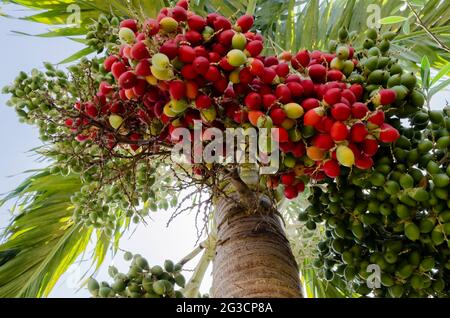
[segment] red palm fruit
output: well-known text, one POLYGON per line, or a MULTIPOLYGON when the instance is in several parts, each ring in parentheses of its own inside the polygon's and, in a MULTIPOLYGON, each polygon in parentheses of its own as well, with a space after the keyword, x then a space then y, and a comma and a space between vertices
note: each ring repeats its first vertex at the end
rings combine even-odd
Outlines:
POLYGON ((168 40, 162 44, 159 50, 159 52, 164 54, 171 60, 178 56, 178 44, 173 40, 168 40))
POLYGON ((304 95, 308 97, 310 97, 314 96, 315 92, 314 88, 314 84, 312 80, 308 79, 301 81, 301 84, 304 90, 304 95))
POLYGON ((192 80, 196 78, 198 74, 197 73, 195 70, 194 66, 191 64, 187 64, 183 66, 181 70, 181 75, 187 80, 192 80))
POLYGON ((123 59, 131 59, 131 47, 127 45, 123 46, 122 46, 120 50, 120 55, 121 55, 123 59))
POLYGON ((341 97, 341 101, 340 102, 348 106, 349 107, 351 107, 351 103, 344 97, 341 97))
POLYGON ((246 51, 249 52, 250 56, 255 57, 259 55, 263 49, 264 46, 263 45, 262 41, 257 40, 253 40, 253 41, 247 43, 247 44, 245 48, 246 51))
POLYGON ((323 97, 324 101, 329 105, 333 105, 337 103, 341 100, 341 90, 338 88, 333 88, 327 90, 323 97))
POLYGON ((271 68, 265 66, 263 74, 260 76, 259 76, 262 81, 267 84, 268 84, 272 83, 276 76, 277 76, 275 70, 271 68))
POLYGON ((180 6, 176 6, 172 8, 171 13, 172 18, 173 18, 179 22, 186 21, 187 17, 187 10, 184 8, 180 6))
POLYGON ((356 123, 351 127, 350 136, 351 134, 351 139, 353 142, 357 142, 359 143, 363 142, 367 135, 368 135, 368 131, 366 127, 363 123, 356 123))
POLYGON ((378 142, 373 136, 369 135, 364 140, 362 144, 362 151, 368 156, 373 156, 377 153, 379 146, 378 142))
POLYGON ((222 57, 216 52, 209 52, 208 54, 208 58, 211 63, 216 63, 220 61, 222 57))
POLYGON ((248 122, 248 112, 244 110, 239 110, 234 113, 233 119, 236 123, 240 124, 248 122))
POLYGON ((362 97, 364 92, 364 88, 359 84, 353 84, 349 89, 352 91, 358 101, 361 100, 362 97))
POLYGON ((305 155, 306 151, 306 148, 303 142, 299 142, 293 145, 291 152, 295 158, 299 158, 305 155))
POLYGON ((137 76, 139 76, 144 77, 149 76, 152 74, 150 69, 151 65, 150 61, 147 59, 143 59, 136 65, 135 70, 135 72, 137 76))
POLYGON ((225 56, 223 57, 222 57, 219 63, 220 67, 224 70, 229 72, 234 70, 235 68, 234 66, 230 65, 226 56, 225 56))
POLYGON ((306 153, 309 159, 316 161, 320 161, 324 159, 325 155, 325 154, 324 150, 319 148, 315 146, 311 146, 307 148, 306 153))
POLYGON ((233 30, 229 29, 230 30, 225 30, 218 34, 217 38, 217 42, 218 42, 227 47, 230 47, 232 42, 232 39, 235 34, 235 33, 233 30))
POLYGON ((242 96, 246 95, 249 90, 248 85, 243 85, 240 83, 236 84, 233 84, 233 88, 237 96, 242 96))
POLYGON ((381 126, 384 123, 385 119, 385 115, 383 111, 379 110, 373 112, 368 119, 368 123, 369 122, 377 126, 381 126))
POLYGON ((193 30, 190 30, 185 33, 185 37, 188 42, 193 46, 199 44, 203 41, 203 39, 202 35, 198 32, 193 30))
POLYGON ((339 163, 335 160, 332 159, 327 161, 323 164, 323 170, 326 175, 331 178, 335 178, 339 176, 341 171, 340 172, 340 167, 339 163))
POLYGON ((228 19, 224 17, 219 15, 220 16, 217 16, 213 23, 213 27, 216 32, 220 30, 224 30, 231 29, 232 27, 231 23, 228 19))
POLYGON ((178 56, 181 62, 185 63, 189 63, 193 62, 196 57, 195 50, 191 47, 187 45, 181 45, 178 50, 178 56))
POLYGON ((398 138, 399 140, 400 135, 397 129, 386 123, 383 123, 380 127, 380 133, 379 138, 382 142, 386 143, 390 143, 395 142, 398 138))
POLYGON ((120 22, 120 28, 128 28, 136 32, 138 31, 137 21, 133 19, 127 19, 120 22))
POLYGON ((308 98, 304 100, 301 105, 305 111, 312 110, 310 109, 316 108, 320 106, 320 101, 315 98, 308 98))
POLYGON ((67 118, 64 122, 67 127, 71 128, 74 124, 74 122, 72 118, 67 118))
POLYGON ((212 103, 211 99, 210 97, 202 93, 198 95, 195 101, 196 108, 199 109, 207 109, 211 107, 212 103))
POLYGON ((214 82, 219 80, 221 77, 221 75, 219 70, 217 67, 210 65, 208 69, 208 70, 204 76, 204 78, 208 81, 214 82))
POLYGON ((351 107, 352 117, 357 119, 361 119, 365 117, 367 114, 369 110, 367 106, 363 103, 359 102, 355 102, 351 107))
POLYGON ((343 103, 336 103, 332 108, 331 113, 334 119, 341 121, 345 121, 346 120, 350 117, 351 111, 350 107, 343 103))
POLYGON ((350 105, 354 104, 357 100, 356 101, 356 97, 353 92, 349 89, 344 89, 342 92, 342 97, 349 101, 350 105))
MULTIPOLYGON (((280 143, 279 147, 282 153, 288 153, 292 152, 294 145, 294 143, 290 141, 286 141, 288 142, 280 143)), ((274 139, 275 141, 275 138, 274 139)))
POLYGON ((236 24, 240 28, 241 32, 245 33, 250 30, 253 25, 254 21, 254 17, 248 14, 247 14, 242 16, 237 19, 236 24))
POLYGON ((285 104, 290 102, 291 100, 291 96, 289 88, 284 84, 280 84, 276 87, 275 91, 275 95, 281 103, 285 104))
POLYGON ((309 76, 313 82, 320 83, 324 83, 326 78, 327 72, 327 70, 323 65, 319 64, 315 64, 308 67, 308 72, 309 76))
POLYGON ((281 174, 280 180, 283 185, 288 186, 293 185, 295 181, 295 174, 293 173, 286 173, 282 175, 281 174))
POLYGON ((227 54, 228 50, 228 48, 220 43, 216 43, 212 45, 212 51, 215 52, 221 56, 223 56, 227 54))
POLYGON ((221 78, 213 83, 213 85, 215 89, 218 93, 223 94, 226 89, 227 89, 229 81, 224 77, 222 75, 221 78))
POLYGON ((349 132, 347 126, 341 122, 337 121, 332 125, 331 129, 330 134, 334 141, 342 141, 346 139, 348 135, 349 132))
POLYGON ((320 123, 315 126, 314 126, 319 132, 326 133, 330 133, 331 131, 331 129, 335 121, 330 117, 326 116, 323 116, 323 117, 320 122, 320 123))
POLYGON ((195 15, 190 15, 188 18, 188 24, 189 28, 198 32, 202 32, 204 29, 206 25, 206 19, 198 15, 197 15, 193 14, 195 15))
POLYGON ((270 117, 271 117, 274 124, 277 125, 281 125, 282 123, 286 118, 286 114, 283 109, 279 108, 275 109, 270 112, 270 117))
POLYGON ((147 81, 144 79, 139 79, 141 78, 137 79, 136 85, 132 88, 134 95, 140 97, 138 96, 143 96, 146 92, 148 85, 147 81))
POLYGON ((137 60, 148 59, 150 56, 147 47, 144 42, 141 41, 133 45, 130 52, 132 59, 137 60))
POLYGON ((361 155, 355 158, 355 166, 360 169, 363 170, 367 170, 373 167, 374 163, 372 158, 364 154, 361 154, 361 155))
POLYGON ((143 41, 146 39, 146 34, 144 33, 139 33, 136 37, 136 39, 138 42, 143 41))
POLYGON ((169 90, 170 94, 171 97, 176 100, 179 100, 185 97, 186 95, 186 83, 180 80, 175 80, 170 82, 169 90))
POLYGON ((286 129, 285 129, 281 127, 275 127, 271 130, 272 132, 272 138, 277 142, 281 144, 281 143, 285 143, 289 141, 289 135, 286 129))
POLYGON ((197 73, 203 75, 207 73, 209 69, 210 63, 208 59, 202 56, 197 56, 193 61, 193 63, 192 63, 196 72, 197 73))
POLYGON ((284 190, 284 194, 287 199, 290 200, 295 199, 298 195, 298 191, 296 187, 294 186, 286 186, 284 190))
POLYGON ((99 86, 99 92, 103 95, 108 95, 112 92, 113 88, 110 84, 104 81, 102 81, 99 86))
POLYGON ((308 51, 306 50, 301 50, 303 51, 299 51, 295 56, 295 58, 299 63, 304 68, 308 66, 310 62, 310 55, 308 51))
POLYGON ((289 73, 289 67, 288 63, 284 62, 278 64, 275 69, 276 72, 279 77, 286 77, 289 73))
POLYGON ((120 76, 118 81, 121 88, 125 89, 129 89, 133 88, 136 84, 137 83, 137 79, 136 75, 132 72, 131 71, 127 71, 120 76))
POLYGON ((246 68, 241 69, 239 73, 239 79, 240 83, 244 84, 248 84, 252 82, 254 78, 253 74, 251 74, 249 67, 244 67, 246 68))
POLYGON ((159 24, 157 20, 150 18, 146 20, 143 27, 145 32, 148 36, 152 36, 156 35, 159 31, 159 24))
POLYGON ((85 104, 85 111, 87 115, 94 118, 98 116, 98 110, 96 106, 93 103, 89 102, 85 104))
POLYGON ((184 9, 188 10, 189 5, 189 1, 187 0, 181 0, 177 2, 176 5, 177 6, 184 8, 184 9))
POLYGON ((208 58, 208 52, 204 46, 198 46, 194 47, 194 49, 197 57, 198 56, 202 56, 208 58))
POLYGON ((286 85, 289 89, 292 97, 300 97, 303 95, 304 89, 303 91, 303 87, 300 83, 296 82, 288 82, 286 85))
POLYGON ((281 59, 287 62, 291 61, 292 57, 293 57, 291 52, 285 51, 280 54, 280 59, 281 59))
POLYGON ((342 81, 344 77, 344 75, 341 71, 337 70, 329 70, 326 76, 328 81, 342 81))
POLYGON ((381 89, 375 97, 374 100, 375 105, 389 105, 395 102, 397 97, 397 95, 395 91, 391 89, 381 89))
POLYGON ((259 110, 261 107, 262 103, 262 99, 261 95, 255 92, 251 92, 245 97, 244 104, 251 110, 259 110))
POLYGON ((331 136, 328 134, 321 134, 314 136, 312 142, 313 145, 323 150, 329 150, 334 147, 335 143, 331 136))
POLYGON ((303 192, 305 190, 305 186, 304 182, 300 180, 299 182, 295 184, 295 186, 298 192, 303 192))
POLYGON ((111 70, 113 75, 116 80, 124 73, 125 73, 127 69, 124 63, 117 61, 112 66, 111 70))
POLYGON ((263 104, 265 109, 269 109, 274 106, 277 100, 276 96, 272 94, 266 94, 264 95, 263 96, 263 104))
POLYGON ((315 108, 308 110, 305 114, 303 119, 304 121, 304 125, 313 126, 315 126, 321 122, 322 118, 324 115, 324 110, 321 108, 315 108))
POLYGON ((110 72, 112 67, 114 63, 118 61, 118 57, 113 55, 107 57, 104 62, 103 64, 106 71, 109 72, 110 72))
POLYGON ((275 56, 269 56, 264 59, 264 63, 265 67, 267 67, 274 66, 279 64, 278 58, 275 56))
POLYGON ((207 24, 212 27, 214 22, 219 15, 218 13, 212 12, 213 13, 209 13, 206 18, 207 24))
POLYGON ((248 114, 248 118, 251 124, 256 127, 258 122, 258 120, 261 116, 265 116, 263 112, 259 111, 249 111, 248 114))
POLYGON ((254 76, 262 76, 264 73, 264 64, 261 60, 257 59, 252 59, 250 65, 250 70, 254 76))
POLYGON ((285 80, 285 83, 296 82, 301 84, 302 81, 300 76, 296 74, 291 74, 287 76, 285 80))

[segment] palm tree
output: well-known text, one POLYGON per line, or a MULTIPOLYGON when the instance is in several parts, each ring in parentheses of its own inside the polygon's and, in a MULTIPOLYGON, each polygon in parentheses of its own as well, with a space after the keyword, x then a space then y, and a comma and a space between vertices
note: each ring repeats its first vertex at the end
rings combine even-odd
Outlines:
MULTIPOLYGON (((215 228, 206 245, 202 245, 194 254, 204 250, 204 255, 186 289, 188 295, 195 296, 206 266, 212 261, 211 252, 215 253, 213 273, 214 279, 213 288, 214 296, 235 297, 267 296, 294 297, 301 296, 298 271, 299 267, 307 296, 328 297, 352 296, 346 290, 344 282, 337 280, 327 283, 316 277, 311 264, 314 255, 308 255, 308 248, 297 248, 293 242, 309 240, 313 246, 323 235, 323 229, 319 228, 312 237, 295 224, 292 212, 304 206, 305 202, 295 201, 281 208, 281 214, 289 223, 287 237, 278 215, 266 204, 267 198, 257 197, 237 178, 231 177, 231 189, 229 194, 240 202, 258 202, 260 212, 248 217, 249 206, 231 203, 222 196, 214 202, 215 208, 213 223, 215 228), (262 227, 255 233, 260 224, 267 224, 267 228, 262 227), (253 282, 250 287, 245 281, 253 282), (229 233, 239 233, 238 237, 229 233)), ((97 244, 92 258, 98 269, 111 242, 103 232, 75 223, 71 217, 74 207, 69 198, 83 187, 83 182, 75 173, 64 176, 52 174, 48 169, 29 178, 3 201, 18 198, 23 210, 4 231, 4 242, 0 247, 0 296, 25 297, 37 297, 46 296, 59 278, 75 260, 83 254, 91 236, 96 237, 97 244)), ((193 10, 200 13, 217 11, 229 17, 246 12, 255 15, 256 27, 269 41, 269 47, 265 49, 272 53, 280 53, 285 50, 294 52, 302 48, 313 49, 326 49, 330 40, 336 38, 341 27, 358 32, 351 34, 354 46, 362 46, 368 19, 372 13, 366 9, 371 5, 377 5, 380 1, 322 1, 316 0, 304 1, 238 0, 215 1, 196 1, 191 4, 193 10)), ((381 4, 382 32, 391 31, 398 34, 392 44, 400 61, 410 70, 418 70, 424 55, 432 67, 446 70, 441 77, 450 71, 444 66, 450 57, 450 41, 448 37, 450 13, 450 2, 434 0, 429 1, 385 1, 381 4)), ((155 16, 161 7, 170 5, 169 1, 102 1, 98 0, 84 1, 69 0, 59 1, 23 1, 12 2, 41 12, 23 18, 30 21, 47 24, 53 27, 49 32, 37 35, 44 37, 66 37, 89 45, 89 42, 79 37, 90 32, 89 25, 103 14, 127 17, 140 15, 155 16), (69 5, 76 5, 80 12, 81 21, 77 26, 66 25, 72 12, 67 10, 69 5)), ((61 62, 72 62, 96 51, 90 45, 61 62)), ((112 248, 117 249, 120 235, 118 231, 112 248)))

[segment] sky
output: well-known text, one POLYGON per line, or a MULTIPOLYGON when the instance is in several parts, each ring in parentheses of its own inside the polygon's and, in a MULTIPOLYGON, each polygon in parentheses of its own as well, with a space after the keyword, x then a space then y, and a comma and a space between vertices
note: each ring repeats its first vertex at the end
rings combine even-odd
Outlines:
MULTIPOLYGON (((47 61, 55 64, 82 48, 80 44, 70 40, 57 38, 52 39, 15 35, 10 31, 15 30, 35 34, 47 31, 46 26, 15 19, 0 18, 0 42, 3 46, 0 50, 1 71, 0 76, 0 87, 9 84, 21 70, 28 72, 33 68, 43 69, 42 62, 47 61)), ((128 233, 121 242, 121 248, 135 253, 139 253, 147 258, 151 265, 162 264, 166 258, 178 261, 194 249, 197 238, 194 221, 196 212, 181 215, 167 228, 166 224, 171 214, 170 210, 152 214, 147 226, 140 225, 134 234, 128 233)), ((7 95, 0 95, 0 149, 4 150, 0 158, 0 194, 10 191, 25 178, 24 171, 44 167, 46 163, 39 162, 30 150, 41 144, 38 138, 38 133, 36 129, 24 124, 20 124, 14 110, 6 106, 7 95)), ((62 278, 50 296, 55 297, 88 297, 89 293, 85 289, 79 290, 79 277, 88 268, 85 262, 72 267, 62 278)), ((109 264, 113 264, 126 273, 128 267, 127 263, 123 261, 121 252, 114 258, 109 254, 102 268, 96 278, 101 281, 106 279, 111 281, 107 274, 107 268, 109 264)), ((433 101, 434 108, 441 108, 450 97, 449 90, 437 94, 433 101)), ((22 16, 26 14, 20 7, 10 4, 2 6, 2 11, 13 16, 22 16)), ((6 226, 9 217, 8 206, 0 208, 0 227, 6 226)), ((201 293, 207 293, 211 284, 211 269, 209 269, 202 284, 201 293)), ((186 268, 193 269, 198 258, 187 264, 186 268)), ((186 271, 185 276, 189 279, 190 273, 186 271)))
MULTIPOLYGON (((0 41, 3 45, 0 51, 1 70, 0 77, 0 88, 11 83, 21 70, 29 72, 34 68, 43 69, 43 62, 47 61, 56 64, 76 51, 83 48, 79 43, 66 39, 55 38, 51 39, 18 35, 12 34, 12 30, 35 34, 47 31, 46 26, 15 19, 0 18, 0 41)), ((170 259, 176 262, 180 260, 196 247, 197 236, 195 228, 195 212, 181 215, 167 228, 166 224, 171 215, 170 211, 159 211, 151 215, 152 220, 147 220, 148 226, 140 225, 133 235, 129 233, 123 237, 120 247, 133 253, 138 253, 146 257, 151 265, 162 265, 165 259, 170 259)), ((7 95, 0 94, 0 149, 4 150, 0 158, 0 194, 10 191, 26 177, 24 171, 45 167, 46 163, 39 162, 30 149, 41 145, 37 129, 25 124, 20 124, 14 109, 6 106, 7 95)), ((79 287, 78 278, 84 273, 88 266, 85 262, 79 266, 73 266, 57 285, 50 297, 88 297, 89 293, 84 289, 77 291, 79 287)), ((109 255, 96 278, 100 281, 104 280, 111 281, 107 274, 108 264, 114 264, 121 272, 127 272, 129 264, 123 260, 121 252, 114 258, 109 255)), ((9 5, 2 6, 2 11, 13 16, 23 16, 27 14, 19 6, 9 5)), ((10 215, 8 210, 9 206, 0 208, 0 229, 6 225, 10 215)), ((212 282, 209 270, 205 276, 201 290, 202 293, 207 293, 212 282)), ((187 270, 195 268, 197 257, 186 265, 187 270)), ((189 278, 192 272, 185 272, 185 277, 189 278)))

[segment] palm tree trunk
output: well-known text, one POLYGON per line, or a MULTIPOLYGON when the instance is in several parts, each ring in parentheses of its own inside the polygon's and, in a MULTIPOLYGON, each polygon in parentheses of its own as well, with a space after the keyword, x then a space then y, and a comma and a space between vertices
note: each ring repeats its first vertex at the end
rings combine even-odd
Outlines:
POLYGON ((213 263, 213 277, 212 296, 217 297, 229 298, 234 297, 288 298, 295 297, 302 297, 300 285, 298 268, 282 226, 280 218, 266 197, 251 193, 242 193, 239 189, 230 195, 217 197, 216 204, 215 220, 217 225, 217 242, 216 253, 213 263), (249 195, 258 199, 253 202, 253 207, 241 203, 245 201, 249 202, 249 195))

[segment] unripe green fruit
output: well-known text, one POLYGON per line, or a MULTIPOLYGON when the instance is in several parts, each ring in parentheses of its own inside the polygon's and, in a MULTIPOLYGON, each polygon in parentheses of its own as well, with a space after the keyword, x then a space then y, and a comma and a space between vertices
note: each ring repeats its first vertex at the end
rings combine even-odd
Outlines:
POLYGON ((385 40, 383 40, 379 45, 379 47, 380 51, 384 53, 388 51, 390 47, 390 45, 389 41, 385 40))
POLYGON ((344 66, 342 72, 343 70, 344 75, 348 76, 353 72, 355 67, 353 61, 349 60, 348 60, 344 62, 344 66))
POLYGON ((366 30, 366 34, 368 38, 374 41, 377 40, 378 34, 377 30, 373 28, 370 28, 366 30))
POLYGON ((174 263, 170 260, 165 260, 164 264, 164 268, 167 272, 172 273, 174 270, 174 263))
POLYGON ((400 184, 403 189, 405 189, 412 188, 414 184, 414 180, 413 177, 408 174, 405 174, 400 177, 400 184))
POLYGON ((163 17, 160 22, 160 26, 163 31, 167 33, 175 32, 176 31, 178 27, 178 23, 174 18, 170 17, 163 17))
POLYGON ((213 36, 215 31, 214 30, 214 29, 209 26, 206 26, 202 33, 202 36, 205 42, 207 42, 212 39, 213 36))
POLYGON ((347 60, 349 56, 349 51, 348 46, 339 46, 336 51, 336 55, 339 59, 343 60, 347 60))
POLYGON ((374 41, 370 39, 365 39, 364 43, 363 44, 364 49, 369 49, 373 47, 374 45, 374 41))
POLYGON ((125 28, 121 28, 119 32, 119 36, 120 40, 124 43, 130 44, 134 43, 136 38, 134 33, 131 29, 127 28, 123 27, 125 28))
POLYGON ((109 297, 112 291, 113 290, 109 287, 100 287, 99 292, 100 293, 98 293, 100 297, 105 298, 109 297))
POLYGON ((373 47, 368 50, 368 56, 374 56, 379 57, 381 54, 380 49, 376 47, 373 47))
POLYGON ((405 233, 406 237, 412 241, 415 241, 419 239, 420 235, 420 230, 418 226, 413 223, 409 223, 405 225, 405 233))
POLYGON ((247 42, 247 40, 244 34, 240 33, 236 33, 232 38, 232 47, 233 49, 244 50, 246 46, 247 42))
POLYGON ((237 49, 233 49, 227 53, 227 60, 229 64, 235 67, 238 67, 242 65, 247 61, 247 57, 243 51, 237 49))
POLYGON ((344 61, 337 57, 336 57, 331 61, 330 66, 332 69, 341 70, 344 68, 344 61))
POLYGON ((408 90, 404 85, 397 85, 390 88, 396 92, 397 99, 396 97, 396 100, 397 102, 402 101, 405 99, 409 91, 408 90))
POLYGON ((417 83, 417 79, 415 75, 412 73, 406 73, 401 76, 401 84, 411 90, 414 89, 417 83))
POLYGON ((88 282, 88 289, 90 293, 94 296, 97 296, 99 292, 100 286, 96 279, 90 278, 88 282))
POLYGON ((340 41, 342 42, 347 40, 348 38, 348 32, 346 27, 344 26, 345 27, 341 27, 338 32, 338 36, 340 41))
POLYGON ((121 126, 123 122, 123 118, 121 116, 114 114, 113 114, 109 116, 109 122, 112 128, 117 129, 119 129, 121 126))
POLYGON ((152 274, 156 276, 160 276, 164 271, 162 267, 158 265, 154 266, 153 266, 150 271, 151 273, 152 274))
MULTIPOLYGON (((410 101, 413 106, 418 108, 422 108, 425 102, 425 98, 423 94, 420 92, 416 90, 413 90, 411 93, 410 97, 410 101)), ((431 118, 432 117, 430 113, 430 119, 433 121, 431 118)))
POLYGON ((397 64, 393 64, 390 69, 390 73, 391 75, 400 74, 400 76, 403 72, 403 71, 402 67, 399 64, 395 63, 397 64))
POLYGON ((366 69, 370 70, 368 71, 373 71, 377 69, 378 67, 379 58, 376 56, 370 56, 372 57, 368 57, 364 65, 366 69))
POLYGON ((394 39, 396 37, 397 33, 392 31, 389 31, 382 34, 382 39, 390 41, 394 39))

